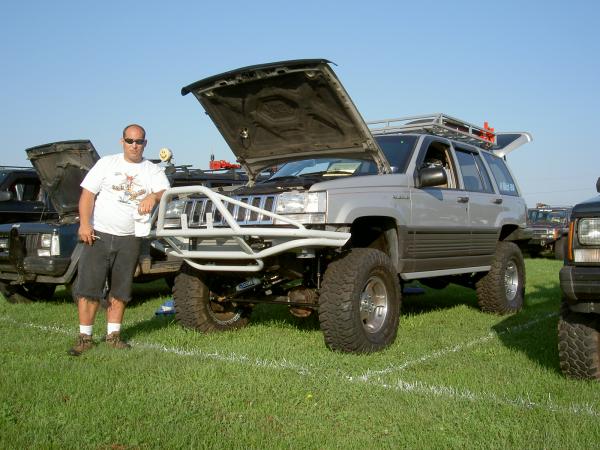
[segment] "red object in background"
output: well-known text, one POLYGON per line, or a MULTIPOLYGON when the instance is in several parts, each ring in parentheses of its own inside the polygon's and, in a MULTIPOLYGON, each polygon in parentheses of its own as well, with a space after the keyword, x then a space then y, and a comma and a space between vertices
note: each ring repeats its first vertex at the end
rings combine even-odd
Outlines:
POLYGON ((490 127, 489 126, 487 121, 485 121, 484 124, 484 131, 481 135, 481 139, 482 138, 490 142, 495 142, 495 137, 494 128, 490 127))
POLYGON ((214 159, 214 155, 211 155, 211 159, 209 163, 209 169, 211 170, 232 169, 237 169, 241 167, 241 165, 239 164, 231 163, 227 161, 223 160, 216 160, 214 159))

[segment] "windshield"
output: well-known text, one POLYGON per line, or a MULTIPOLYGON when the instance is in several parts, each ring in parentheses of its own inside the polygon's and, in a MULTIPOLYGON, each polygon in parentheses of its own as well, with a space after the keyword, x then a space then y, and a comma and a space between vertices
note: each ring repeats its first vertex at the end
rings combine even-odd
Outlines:
POLYGON ((375 162, 371 160, 340 158, 314 158, 290 162, 285 164, 276 171, 268 180, 293 177, 310 176, 331 177, 367 175, 377 174, 377 168, 375 162))
MULTIPOLYGON (((286 163, 280 167, 269 179, 309 176, 331 177, 373 175, 378 173, 376 163, 369 159, 356 159, 333 157, 329 158, 313 158, 286 163)), ((415 146, 418 136, 412 135, 384 135, 375 138, 392 168, 393 173, 405 173, 409 161, 415 146)))
POLYGON ((532 224, 533 223, 547 222, 554 223, 566 223, 568 219, 568 210, 531 210, 529 213, 529 218, 532 224))
POLYGON ((409 161, 415 146, 418 136, 412 135, 382 135, 375 138, 386 157, 392 169, 393 173, 405 173, 407 168, 408 161, 409 161))

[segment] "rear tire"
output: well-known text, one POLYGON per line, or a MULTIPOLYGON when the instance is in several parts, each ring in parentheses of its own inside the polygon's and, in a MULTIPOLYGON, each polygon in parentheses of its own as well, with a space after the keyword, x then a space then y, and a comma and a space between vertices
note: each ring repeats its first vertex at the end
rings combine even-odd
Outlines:
POLYGON ((361 353, 378 351, 392 344, 397 336, 401 302, 401 289, 395 269, 387 255, 379 250, 367 248, 357 248, 352 250, 343 257, 329 264, 324 276, 319 299, 319 322, 328 348, 345 352, 361 353))
POLYGON ((563 300, 558 325, 558 345, 560 366, 563 373, 570 378, 596 380, 600 380, 600 316, 590 313, 586 314, 573 312, 569 309, 565 300, 563 300))
POLYGON ((523 256, 518 246, 511 242, 502 241, 497 243, 496 252, 490 271, 476 283, 476 290, 479 305, 482 311, 497 314, 507 314, 517 312, 522 308, 524 303, 525 271, 523 256))
POLYGON ((230 302, 219 302, 212 300, 212 294, 203 279, 203 273, 184 263, 175 279, 173 290, 173 296, 176 320, 185 327, 194 329, 203 332, 225 331, 244 327, 248 323, 251 310, 247 307, 234 305, 230 302))

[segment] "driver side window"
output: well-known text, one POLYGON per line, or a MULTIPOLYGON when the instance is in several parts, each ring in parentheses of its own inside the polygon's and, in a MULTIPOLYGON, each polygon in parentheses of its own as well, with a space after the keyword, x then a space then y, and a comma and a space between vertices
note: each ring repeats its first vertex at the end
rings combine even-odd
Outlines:
POLYGON ((428 147, 423 160, 423 167, 442 167, 446 173, 447 179, 447 184, 436 186, 436 187, 444 189, 456 189, 457 185, 456 180, 456 173, 452 159, 450 155, 450 150, 449 146, 441 142, 431 142, 428 147))

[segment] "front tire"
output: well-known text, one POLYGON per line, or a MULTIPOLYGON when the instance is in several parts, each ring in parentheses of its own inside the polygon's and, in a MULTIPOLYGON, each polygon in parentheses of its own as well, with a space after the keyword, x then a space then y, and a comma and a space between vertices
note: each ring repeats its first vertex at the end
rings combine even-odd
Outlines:
POLYGON ((478 303, 482 311, 497 314, 510 314, 518 311, 523 307, 524 301, 525 279, 525 268, 522 254, 518 246, 512 242, 500 241, 497 245, 494 259, 490 271, 476 283, 476 288, 478 303))
POLYGON ((231 302, 218 302, 212 299, 212 295, 208 287, 203 280, 201 272, 184 263, 175 279, 173 290, 173 296, 176 320, 185 327, 194 329, 203 332, 223 331, 241 328, 248 324, 250 308, 233 305, 231 302))
POLYGON ((563 237, 554 242, 554 256, 556 260, 562 260, 565 258, 567 245, 567 238, 563 237))
POLYGON ((395 269, 388 256, 379 250, 367 248, 356 248, 330 264, 325 272, 319 298, 319 322, 328 348, 345 352, 361 353, 378 351, 392 344, 396 337, 399 321, 401 302, 401 289, 395 269))
POLYGON ((590 313, 586 314, 573 312, 569 309, 565 300, 563 300, 558 325, 558 345, 560 366, 563 373, 570 378, 596 380, 600 380, 600 316, 590 313))

